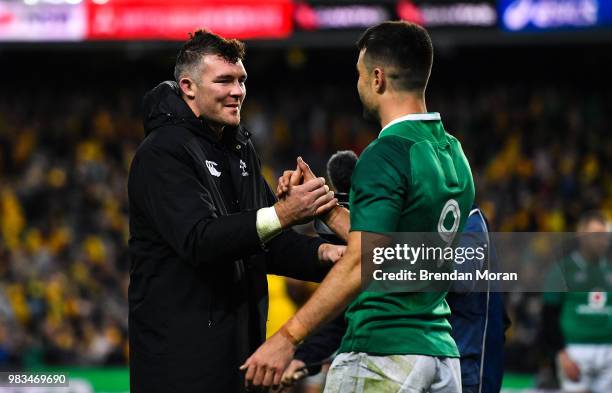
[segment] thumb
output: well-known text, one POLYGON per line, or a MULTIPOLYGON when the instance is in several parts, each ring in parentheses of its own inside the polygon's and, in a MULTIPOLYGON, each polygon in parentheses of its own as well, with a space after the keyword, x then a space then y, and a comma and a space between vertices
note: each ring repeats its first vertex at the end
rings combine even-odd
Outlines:
POLYGON ((291 186, 296 186, 300 184, 303 174, 301 168, 298 166, 295 171, 291 174, 290 181, 291 182, 289 182, 291 186))
POLYGON ((249 357, 239 368, 239 370, 243 371, 244 370, 248 368, 250 363, 251 357, 249 357))
POLYGON ((304 181, 308 181, 313 179, 316 178, 316 177, 312 171, 309 166, 302 158, 303 157, 298 157, 297 161, 298 165, 298 168, 303 172, 304 176, 304 181))

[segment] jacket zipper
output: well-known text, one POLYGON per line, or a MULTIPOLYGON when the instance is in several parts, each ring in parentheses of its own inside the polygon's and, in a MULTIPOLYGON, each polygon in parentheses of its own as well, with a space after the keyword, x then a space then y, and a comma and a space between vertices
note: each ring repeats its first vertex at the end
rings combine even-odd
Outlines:
POLYGON ((213 299, 212 290, 209 297, 208 312, 208 328, 210 328, 214 325, 213 314, 212 305, 213 307, 213 299))

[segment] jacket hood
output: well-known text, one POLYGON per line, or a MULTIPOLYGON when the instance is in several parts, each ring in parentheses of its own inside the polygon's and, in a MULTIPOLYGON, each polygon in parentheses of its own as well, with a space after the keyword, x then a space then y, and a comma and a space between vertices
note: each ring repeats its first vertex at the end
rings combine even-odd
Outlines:
POLYGON ((143 102, 144 116, 143 122, 145 131, 145 135, 162 126, 170 123, 174 124, 181 122, 194 123, 195 126, 200 122, 189 107, 181 97, 179 87, 177 83, 173 81, 166 81, 161 83, 145 94, 143 102))

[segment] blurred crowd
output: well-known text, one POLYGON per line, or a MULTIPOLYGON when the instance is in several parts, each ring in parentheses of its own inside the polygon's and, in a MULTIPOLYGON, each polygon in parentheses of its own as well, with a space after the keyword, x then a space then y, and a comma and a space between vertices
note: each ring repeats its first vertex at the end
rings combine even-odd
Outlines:
MULTIPOLYGON (((0 94, 0 366, 9 368, 39 365, 126 365, 127 355, 127 287, 129 283, 127 177, 130 161, 143 135, 140 108, 141 95, 128 91, 113 91, 111 95, 93 91, 74 91, 0 94)), ((477 188, 476 199, 487 214, 495 231, 571 231, 580 212, 596 208, 612 213, 612 164, 611 96, 601 92, 575 94, 571 89, 548 84, 537 87, 502 84, 477 87, 457 85, 443 91, 431 89, 428 100, 429 110, 440 112, 447 130, 459 138, 470 161, 477 188)), ((378 133, 378 125, 364 121, 354 87, 304 84, 291 89, 249 90, 242 118, 253 137, 264 164, 264 174, 273 187, 282 170, 295 166, 295 156, 300 155, 322 176, 328 157, 339 149, 351 149, 359 154, 378 133)), ((540 303, 537 296, 514 295, 509 298, 514 326, 510 333, 510 343, 520 348, 535 348, 540 303)))

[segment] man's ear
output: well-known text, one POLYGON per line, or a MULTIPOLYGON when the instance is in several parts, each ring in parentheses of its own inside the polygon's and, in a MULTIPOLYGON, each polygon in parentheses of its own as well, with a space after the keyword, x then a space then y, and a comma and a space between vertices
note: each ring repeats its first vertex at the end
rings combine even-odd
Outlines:
POLYGON ((374 90, 377 94, 383 94, 386 89, 386 77, 383 69, 379 67, 375 67, 372 72, 372 86, 374 90))
POLYGON ((195 90, 197 89, 196 84, 192 79, 187 77, 180 78, 179 85, 182 93, 186 96, 191 99, 194 99, 196 94, 195 90))

